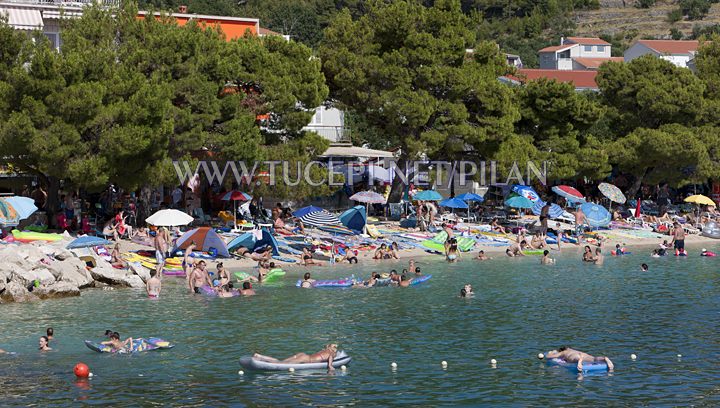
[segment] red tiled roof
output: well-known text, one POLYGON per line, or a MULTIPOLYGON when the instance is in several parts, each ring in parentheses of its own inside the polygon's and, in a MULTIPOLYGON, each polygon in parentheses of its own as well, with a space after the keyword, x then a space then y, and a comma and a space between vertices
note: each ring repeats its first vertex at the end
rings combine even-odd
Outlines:
POLYGON ((599 38, 593 37, 566 37, 565 41, 578 44, 585 45, 611 45, 611 44, 599 38))
POLYGON ((639 43, 659 53, 666 54, 691 54, 697 51, 700 42, 696 40, 638 40, 639 43))
POLYGON ((586 68, 591 69, 597 69, 602 64, 606 62, 624 62, 624 57, 596 58, 588 58, 580 57, 578 58, 574 58, 573 60, 586 68))
POLYGON ((546 47, 538 51, 541 52, 555 52, 560 51, 574 47, 577 44, 566 44, 564 45, 546 47))
POLYGON ((593 70, 583 71, 559 70, 535 69, 519 69, 516 76, 510 78, 521 82, 525 82, 544 78, 553 79, 560 82, 572 83, 576 88, 589 89, 598 89, 597 83, 594 81, 598 71, 593 70))

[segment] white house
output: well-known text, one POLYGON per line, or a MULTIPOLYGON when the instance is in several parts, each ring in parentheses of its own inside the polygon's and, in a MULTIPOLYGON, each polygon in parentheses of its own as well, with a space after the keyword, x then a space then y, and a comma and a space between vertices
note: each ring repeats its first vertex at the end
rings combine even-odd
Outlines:
POLYGON ((539 61, 540 69, 567 70, 579 70, 596 69, 603 62, 611 60, 611 45, 605 41, 598 38, 568 37, 566 38, 561 38, 560 45, 548 47, 539 50, 539 61), (578 62, 579 58, 583 61, 578 62))
POLYGON ((336 108, 322 106, 315 108, 315 112, 309 124, 303 128, 303 130, 312 131, 334 143, 341 142, 346 142, 350 140, 350 135, 349 131, 345 126, 345 117, 344 112, 336 108))
POLYGON ((624 54, 624 59, 626 63, 644 55, 653 55, 666 60, 679 67, 689 67, 688 64, 694 57, 700 45, 699 41, 695 40, 639 40, 626 50, 624 54))

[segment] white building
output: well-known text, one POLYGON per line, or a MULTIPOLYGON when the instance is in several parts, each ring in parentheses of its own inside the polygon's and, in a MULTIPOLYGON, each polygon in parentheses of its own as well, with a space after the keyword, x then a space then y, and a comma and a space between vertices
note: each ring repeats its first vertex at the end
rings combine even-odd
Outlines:
POLYGON ((321 136, 333 143, 346 142, 350 142, 350 132, 345 126, 345 117, 344 112, 336 108, 321 106, 316 109, 311 121, 303 130, 316 132, 321 136))
POLYGON ((666 60, 679 67, 689 67, 688 62, 692 60, 697 52, 699 45, 699 41, 695 40, 639 40, 624 52, 624 58, 625 62, 629 62, 644 55, 653 55, 666 60))
POLYGON ((596 69, 602 62, 611 61, 611 45, 607 42, 598 38, 568 37, 566 38, 561 38, 560 45, 548 47, 539 50, 539 61, 540 69, 565 70, 581 70, 596 69))

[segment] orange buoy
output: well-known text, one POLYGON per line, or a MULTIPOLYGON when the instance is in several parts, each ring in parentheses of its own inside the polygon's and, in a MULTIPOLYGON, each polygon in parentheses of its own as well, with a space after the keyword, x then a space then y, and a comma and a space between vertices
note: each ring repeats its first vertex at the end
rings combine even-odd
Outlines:
POLYGON ((86 364, 82 363, 77 363, 74 368, 74 373, 77 377, 81 378, 85 378, 89 377, 89 372, 90 374, 89 368, 86 364))

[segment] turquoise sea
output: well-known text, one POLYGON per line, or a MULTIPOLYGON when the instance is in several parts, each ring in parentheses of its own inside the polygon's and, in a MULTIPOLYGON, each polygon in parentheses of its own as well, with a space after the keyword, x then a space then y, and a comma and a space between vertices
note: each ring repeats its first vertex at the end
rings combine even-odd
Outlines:
MULTIPOLYGON (((155 302, 147 299, 143 293, 125 289, 84 291, 79 298, 0 306, 0 348, 18 353, 0 356, 0 406, 70 406, 79 403, 120 406, 396 406, 720 406, 720 273, 720 258, 699 258, 699 248, 690 248, 691 257, 654 259, 640 252, 620 258, 607 257, 604 266, 582 264, 579 249, 564 250, 555 266, 539 266, 539 258, 507 259, 501 256, 483 263, 467 259, 453 266, 427 257, 418 262, 433 279, 412 288, 334 289, 300 290, 293 285, 304 270, 291 271, 279 285, 258 288, 256 297, 220 299, 188 294, 180 280, 166 277, 163 297, 155 302), (257 352, 283 358, 299 351, 314 352, 334 341, 355 358, 346 372, 239 373, 239 357, 257 352), (615 373, 581 376, 563 368, 547 367, 536 355, 561 345, 569 345, 592 354, 609 356, 616 363, 615 373), (176 344, 175 349, 127 356, 94 353, 83 345, 85 339, 100 340, 105 329, 117 330, 124 337, 162 337, 176 344), (57 332, 52 352, 38 353, 37 341, 49 325, 57 332), (88 364, 95 376, 88 381, 77 381, 71 370, 78 361, 88 364), (458 293, 464 283, 472 283, 477 297, 460 300, 458 293), (643 261, 651 267, 647 273, 639 269, 643 261)), ((371 272, 405 267, 407 260, 395 263, 367 261, 358 267, 317 268, 315 277, 367 276, 371 272)))

